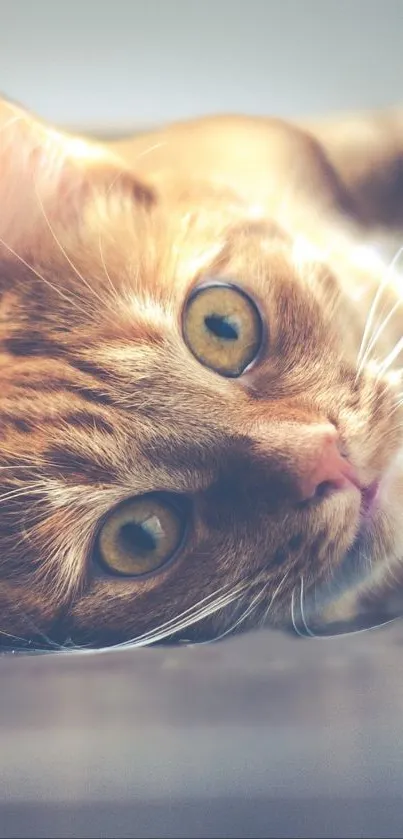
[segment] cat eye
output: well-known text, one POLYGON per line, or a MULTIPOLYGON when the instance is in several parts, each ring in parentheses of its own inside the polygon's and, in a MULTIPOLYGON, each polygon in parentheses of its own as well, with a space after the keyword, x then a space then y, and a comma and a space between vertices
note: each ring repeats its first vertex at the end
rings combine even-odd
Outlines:
POLYGON ((262 321, 256 305, 244 291, 232 283, 215 281, 202 284, 191 293, 185 305, 183 316, 183 331, 184 339, 190 351, 203 365, 226 377, 239 377, 257 357, 263 340, 263 330, 262 321))
POLYGON ((115 575, 137 577, 153 573, 162 568, 177 552, 183 541, 186 528, 186 520, 183 509, 158 495, 147 495, 125 501, 111 512, 104 522, 97 538, 96 554, 99 564, 106 570, 115 575))

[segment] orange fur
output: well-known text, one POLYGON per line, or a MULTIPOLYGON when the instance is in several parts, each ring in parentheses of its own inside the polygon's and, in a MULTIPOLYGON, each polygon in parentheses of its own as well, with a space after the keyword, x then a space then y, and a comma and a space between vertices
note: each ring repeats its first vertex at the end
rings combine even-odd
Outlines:
MULTIPOLYGON (((402 443, 401 388, 386 369, 380 376, 373 365, 392 351, 400 337, 400 314, 397 308, 357 376, 357 357, 373 296, 384 280, 387 262, 367 256, 363 246, 384 213, 365 203, 352 175, 337 173, 338 155, 300 128, 277 121, 219 118, 185 124, 109 146, 78 144, 4 102, 0 110, 0 195, 6 210, 0 222, 1 344, 0 443, 0 629, 7 644, 11 637, 102 645, 136 638, 213 637, 244 626, 291 623, 291 604, 305 597, 306 614, 315 625, 314 600, 321 604, 358 532, 360 502, 353 488, 300 504, 296 487, 312 467, 313 437, 321 423, 332 422, 363 486, 382 477, 380 505, 372 524, 366 559, 373 566, 372 587, 403 557, 403 533, 400 526, 403 474, 397 459, 402 443), (121 500, 157 490, 188 497, 192 511, 188 538, 177 560, 153 576, 142 579, 113 578, 98 570, 91 551, 101 519, 121 500), (257 364, 237 380, 225 379, 198 363, 186 347, 180 326, 185 297, 202 277, 217 275, 233 279, 257 301, 268 329, 268 342, 257 364)), ((398 280, 392 275, 384 289, 375 325, 401 300, 398 280)), ((333 606, 333 620, 344 613, 333 606)))

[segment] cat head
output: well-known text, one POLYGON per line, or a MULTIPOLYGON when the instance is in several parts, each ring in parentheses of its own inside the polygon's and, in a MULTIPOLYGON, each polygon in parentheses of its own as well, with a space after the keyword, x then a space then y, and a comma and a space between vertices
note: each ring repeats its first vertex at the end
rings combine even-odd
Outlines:
POLYGON ((349 290, 364 274, 306 254, 298 241, 272 219, 256 218, 236 195, 182 191, 174 202, 165 200, 101 147, 57 133, 10 105, 3 106, 0 160, 2 204, 6 209, 0 222, 1 339, 0 442, 0 626, 6 642, 14 637, 98 645, 137 640, 139 644, 169 638, 205 639, 265 623, 303 627, 315 599, 333 591, 333 583, 402 555, 397 523, 403 478, 392 466, 401 443, 401 421, 394 383, 365 363, 356 369, 364 321, 349 290))

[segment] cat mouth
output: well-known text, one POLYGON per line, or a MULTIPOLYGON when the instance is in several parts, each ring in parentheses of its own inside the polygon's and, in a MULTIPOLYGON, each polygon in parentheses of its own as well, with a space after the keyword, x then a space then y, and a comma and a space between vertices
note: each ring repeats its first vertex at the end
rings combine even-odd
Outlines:
POLYGON ((368 549, 371 537, 372 523, 375 515, 379 506, 380 482, 375 481, 366 487, 360 487, 361 501, 358 517, 358 529, 355 537, 351 545, 346 552, 343 563, 352 566, 360 565, 359 558, 368 554, 368 549))
POLYGON ((357 566, 359 557, 368 553, 368 547, 370 543, 372 526, 373 520, 379 506, 380 483, 378 480, 365 487, 361 486, 355 486, 361 496, 361 501, 358 513, 356 534, 351 544, 344 555, 342 562, 343 574, 348 567, 352 570, 357 566))

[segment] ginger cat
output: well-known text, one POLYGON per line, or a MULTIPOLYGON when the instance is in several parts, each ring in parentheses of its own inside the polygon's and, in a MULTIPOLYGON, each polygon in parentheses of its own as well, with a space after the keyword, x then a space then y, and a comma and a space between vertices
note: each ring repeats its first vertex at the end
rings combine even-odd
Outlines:
POLYGON ((403 116, 399 111, 298 125, 274 119, 211 117, 104 145, 55 130, 11 103, 0 102, 0 274, 1 286, 0 493, 0 637, 3 644, 96 645, 214 639, 238 630, 270 624, 310 635, 356 616, 366 622, 398 611, 403 550, 403 434, 401 352, 403 348, 398 246, 403 213, 403 116))

